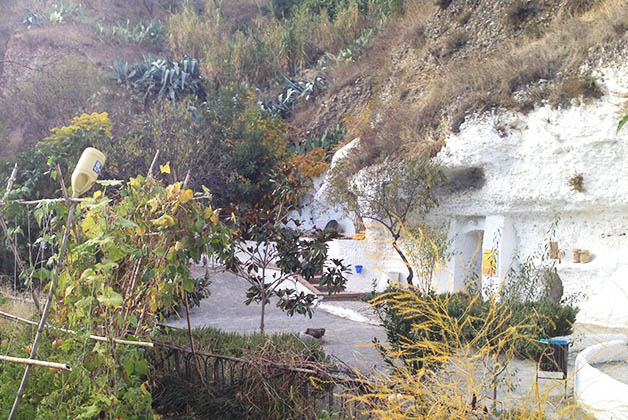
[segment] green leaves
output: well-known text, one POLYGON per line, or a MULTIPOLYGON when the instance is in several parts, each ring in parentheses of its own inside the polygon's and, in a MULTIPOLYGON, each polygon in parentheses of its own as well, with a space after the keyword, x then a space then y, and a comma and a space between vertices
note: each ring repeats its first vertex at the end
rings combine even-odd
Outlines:
POLYGON ((118 293, 114 291, 111 287, 107 287, 102 295, 98 296, 97 300, 104 305, 111 308, 116 308, 122 305, 123 301, 123 297, 118 293))

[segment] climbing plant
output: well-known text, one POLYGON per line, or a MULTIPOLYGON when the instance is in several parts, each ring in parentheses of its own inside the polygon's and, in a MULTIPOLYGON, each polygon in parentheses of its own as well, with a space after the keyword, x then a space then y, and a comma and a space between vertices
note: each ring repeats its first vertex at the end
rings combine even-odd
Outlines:
MULTIPOLYGON (((219 221, 219 212, 208 204, 211 197, 207 190, 196 193, 179 183, 164 186, 152 177, 137 176, 126 183, 104 181, 91 197, 76 208, 76 218, 68 248, 67 261, 55 261, 62 265, 51 314, 51 325, 72 329, 76 336, 53 330, 44 340, 42 356, 71 364, 74 372, 59 374, 36 369, 20 411, 27 418, 153 418, 147 380, 148 366, 141 347, 113 344, 115 339, 150 341, 150 334, 162 311, 172 309, 185 294, 194 291, 197 282, 190 275, 189 260, 199 261, 203 253, 220 260, 225 257, 230 231, 219 221), (105 343, 88 339, 91 334, 107 337, 105 343), (109 197, 109 191, 114 185, 116 193, 109 197)), ((41 220, 51 220, 53 233, 64 230, 68 214, 66 203, 56 203, 42 208, 41 220)), ((13 391, 0 393, 1 407, 9 407, 20 376, 13 367, 0 372, 0 381, 13 391)), ((6 334, 13 343, 29 343, 29 332, 24 336, 18 328, 6 334)), ((1 349, 3 353, 23 357, 23 349, 12 346, 1 349)))

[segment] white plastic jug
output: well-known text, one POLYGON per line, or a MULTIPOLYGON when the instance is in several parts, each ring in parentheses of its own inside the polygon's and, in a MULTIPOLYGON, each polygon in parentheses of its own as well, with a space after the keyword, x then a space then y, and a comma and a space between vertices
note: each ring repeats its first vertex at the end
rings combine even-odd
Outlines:
POLYGON ((102 152, 94 148, 88 147, 83 152, 71 177, 71 183, 73 191, 72 196, 76 199, 91 188, 96 181, 105 163, 106 157, 102 152))

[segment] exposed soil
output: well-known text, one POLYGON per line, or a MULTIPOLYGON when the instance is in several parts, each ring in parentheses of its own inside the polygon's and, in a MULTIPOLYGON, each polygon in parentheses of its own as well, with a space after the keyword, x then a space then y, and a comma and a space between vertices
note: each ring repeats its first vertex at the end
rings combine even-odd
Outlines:
POLYGON ((346 119, 357 116, 365 108, 373 93, 370 78, 366 78, 359 74, 355 74, 342 83, 338 83, 315 100, 302 103, 296 108, 290 122, 301 129, 306 136, 311 136, 332 128, 346 119))
MULTIPOLYGON (((95 24, 71 21, 55 24, 35 25, 29 28, 22 23, 26 9, 41 13, 42 4, 33 4, 28 0, 18 0, 3 10, 3 15, 0 19, 0 114, 4 116, 2 123, 5 127, 6 143, 0 142, 0 157, 9 156, 21 150, 25 146, 40 140, 46 131, 35 129, 31 119, 33 113, 11 108, 15 102, 12 98, 19 97, 21 88, 35 76, 53 79, 63 78, 63 75, 49 73, 50 66, 72 57, 91 63, 107 75, 114 60, 139 61, 145 57, 162 55, 167 49, 167 45, 158 45, 147 43, 139 45, 118 45, 105 43, 97 37, 95 24)), ((101 2, 91 1, 82 2, 85 22, 98 18, 101 22, 126 24, 127 18, 131 24, 155 18, 165 19, 171 9, 175 7, 177 2, 152 0, 140 1, 131 3, 113 0, 106 0, 101 2)), ((48 129, 58 124, 58 121, 50 121, 48 129)), ((64 116, 64 121, 73 115, 64 116)))

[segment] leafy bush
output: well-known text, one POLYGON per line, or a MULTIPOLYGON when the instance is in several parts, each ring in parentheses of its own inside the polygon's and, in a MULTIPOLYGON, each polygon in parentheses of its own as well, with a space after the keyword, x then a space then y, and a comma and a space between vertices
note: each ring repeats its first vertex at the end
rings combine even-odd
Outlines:
MULTIPOLYGON (((117 355, 122 369, 113 361, 110 345, 106 343, 95 344, 84 333, 76 336, 53 332, 48 332, 42 339, 37 359, 69 364, 72 368, 72 372, 63 371, 59 372, 43 367, 33 367, 25 396, 21 402, 16 419, 21 420, 41 419, 50 420, 64 418, 71 419, 123 418, 152 419, 152 398, 146 385, 148 366, 142 351, 135 348, 118 348, 117 355)), ((3 362, 0 372, 0 416, 7 418, 11 408, 24 371, 24 365, 3 362)), ((29 357, 25 351, 26 346, 31 344, 35 328, 12 327, 0 329, 0 335, 4 338, 0 344, 0 352, 17 357, 29 357)))
MULTIPOLYGON (((115 192, 116 202, 107 196, 106 187, 94 193, 92 198, 70 209, 77 212, 77 223, 73 226, 66 263, 61 267, 49 324, 63 326, 77 331, 76 336, 51 330, 50 335, 63 336, 63 342, 49 348, 59 347, 62 352, 45 351, 38 355, 72 364, 74 371, 70 374, 34 376, 20 412, 21 418, 109 418, 152 419, 151 397, 147 389, 148 362, 141 347, 121 346, 110 341, 94 343, 89 337, 92 332, 114 338, 146 340, 161 310, 168 310, 187 292, 193 292, 195 283, 189 276, 189 259, 199 260, 202 252, 220 260, 226 250, 228 232, 218 219, 218 211, 202 203, 208 192, 196 194, 177 183, 165 187, 154 179, 137 176, 115 192)), ((64 203, 54 203, 41 209, 52 222, 52 234, 58 237, 70 214, 64 203)), ((12 397, 20 375, 12 368, 0 371, 1 387, 2 411, 12 406, 4 400, 12 397)), ((14 328, 7 345, 18 343, 18 347, 4 348, 0 351, 17 355, 30 338, 30 332, 20 338, 14 328)), ((62 137, 48 142, 54 144, 75 137, 84 127, 75 130, 65 127, 54 134, 62 137)), ((74 124, 92 124, 101 118, 79 118, 74 124)))
MULTIPOLYGON (((355 396, 352 401, 366 405, 368 413, 387 418, 423 418, 448 420, 491 417, 486 407, 488 401, 496 401, 497 385, 505 385, 506 398, 517 398, 522 401, 521 396, 513 393, 515 384, 503 373, 520 348, 536 338, 527 323, 515 318, 514 310, 508 303, 492 299, 484 302, 479 295, 451 294, 438 295, 422 293, 411 287, 397 287, 374 299, 373 303, 392 309, 400 318, 404 328, 398 332, 409 336, 398 335, 394 344, 376 343, 379 350, 391 366, 381 380, 376 381, 365 395, 355 396), (492 390, 492 398, 486 395, 492 390)), ((504 415, 510 419, 539 419, 539 414, 535 409, 534 414, 524 410, 525 415, 504 415)), ((543 402, 537 394, 539 405, 543 402)))
MULTIPOLYGON (((109 176, 125 179, 137 173, 146 173, 156 150, 159 149, 163 160, 171 162, 172 176, 181 179, 191 170, 190 187, 199 188, 204 185, 211 189, 215 206, 225 208, 238 203, 247 206, 264 205, 272 189, 272 174, 275 169, 291 164, 292 155, 287 149, 287 144, 297 144, 295 131, 280 118, 273 118, 259 107, 249 90, 244 85, 231 85, 209 91, 207 102, 200 103, 188 97, 176 103, 163 103, 154 106, 140 130, 131 132, 121 137, 98 143, 98 147, 110 157, 104 170, 109 176), (120 148, 124 148, 125 154, 119 155, 120 148)), ((310 162, 315 165, 318 159, 314 159, 310 162)))
MULTIPOLYGON (((392 286, 382 295, 372 300, 387 334, 387 338, 393 350, 399 351, 409 343, 418 343, 441 342, 456 343, 460 346, 472 343, 477 346, 485 344, 476 337, 485 326, 486 320, 491 319, 488 312, 492 311, 506 321, 494 332, 496 335, 511 328, 521 330, 524 336, 519 339, 514 339, 510 344, 512 353, 520 357, 530 358, 534 360, 538 357, 539 345, 535 340, 571 334, 578 310, 573 304, 554 302, 547 299, 535 301, 508 301, 495 307, 490 301, 486 301, 478 294, 469 294, 464 292, 453 294, 426 294, 414 288, 408 290, 392 286), (454 335, 445 330, 416 327, 434 321, 431 317, 436 312, 449 319, 459 327, 454 335), (418 306, 416 311, 409 310, 397 300, 398 296, 404 296, 409 293, 414 293, 413 301, 418 306), (424 305, 430 308, 420 308, 424 305)), ((428 357, 429 346, 423 345, 411 351, 404 351, 402 362, 415 369, 422 367, 415 360, 428 357)), ((388 358, 388 362, 394 365, 394 360, 388 358)))

